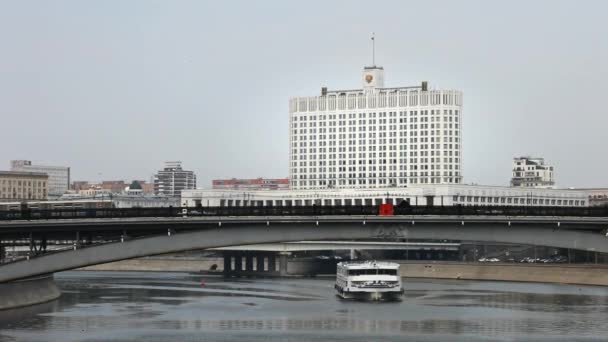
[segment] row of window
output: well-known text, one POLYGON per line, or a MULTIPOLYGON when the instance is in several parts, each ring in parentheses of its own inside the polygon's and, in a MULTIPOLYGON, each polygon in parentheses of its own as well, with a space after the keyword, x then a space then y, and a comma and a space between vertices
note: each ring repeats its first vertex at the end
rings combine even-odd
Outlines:
MULTIPOLYGON (((305 129, 301 129, 299 133, 295 129, 292 133, 290 137, 292 141, 296 141, 300 140, 304 141, 309 140, 324 140, 328 139, 332 140, 341 139, 339 140, 354 139, 363 139, 367 137, 365 129, 359 131, 358 135, 355 130, 350 130, 348 135, 345 133, 348 131, 342 129, 338 130, 339 134, 336 134, 336 129, 329 129, 329 133, 324 129, 320 129, 318 133, 316 129, 310 129, 310 133, 305 129)), ((368 138, 373 139, 377 137, 382 138, 390 137, 395 138, 398 136, 403 138, 404 137, 430 136, 438 141, 442 135, 440 130, 406 131, 402 130, 398 132, 396 131, 383 132, 375 133, 370 130, 368 138)), ((451 142, 452 137, 458 141, 460 134, 460 130, 444 130, 443 133, 444 141, 449 138, 451 142)), ((412 137, 409 142, 413 142, 412 137)))
MULTIPOLYGON (((299 114, 293 114, 292 117, 294 121, 299 121, 332 120, 355 119, 393 118, 402 117, 408 117, 408 111, 401 111, 399 112, 380 112, 364 113, 320 114, 318 115, 313 113, 299 114)), ((409 117, 417 117, 419 113, 421 117, 430 115, 435 119, 431 121, 439 121, 441 117, 441 110, 421 110, 419 111, 415 110, 413 111, 409 111, 409 117)), ((443 116, 445 122, 455 114, 455 121, 458 121, 459 110, 451 110, 443 109, 443 116)), ((428 117, 426 121, 428 122, 428 117)))
MULTIPOLYGON (((359 166, 358 171, 376 171, 376 164, 378 164, 378 170, 408 170, 408 166, 405 159, 400 160, 401 164, 397 164, 397 159, 390 159, 388 162, 388 167, 383 165, 387 164, 385 159, 380 159, 376 160, 368 160, 368 163, 366 164, 364 160, 359 160, 359 166), (361 165, 369 165, 369 168, 361 165)), ((426 162, 427 158, 421 158, 421 165, 417 165, 417 158, 411 158, 409 169, 414 170, 420 169, 425 170, 439 170, 443 169, 446 170, 459 169, 459 164, 452 164, 452 160, 450 157, 450 163, 440 164, 429 164, 426 162)), ((339 160, 337 165, 335 159, 329 161, 329 172, 346 171, 347 167, 334 167, 338 165, 343 166, 347 165, 346 160, 339 160)), ((299 166, 300 166, 299 172, 303 173, 310 172, 316 172, 316 162, 312 161, 307 166, 311 166, 306 170, 307 162, 300 162, 299 166)), ((357 166, 356 160, 349 160, 348 165, 348 171, 357 171, 356 164, 357 166)), ((326 161, 319 161, 319 172, 324 172, 328 169, 324 166, 328 165, 326 161)), ((291 170, 294 174, 298 172, 297 163, 293 161, 291 170)))
MULTIPOLYGON (((460 171, 443 171, 443 175, 441 171, 426 171, 396 172, 380 172, 358 173, 337 173, 335 172, 326 174, 324 173, 316 175, 316 173, 310 174, 305 174, 305 171, 300 171, 299 175, 295 173, 291 175, 291 179, 307 179, 311 180, 318 179, 322 180, 339 178, 342 179, 350 179, 359 180, 371 179, 379 177, 407 177, 430 176, 460 176, 460 171)), ((326 172, 320 169, 319 172, 326 172)), ((330 168, 331 170, 336 168, 330 168)), ((316 172, 315 170, 310 172, 316 172)))
POLYGON ((354 186, 360 186, 361 188, 374 187, 377 185, 381 185, 381 187, 411 184, 449 184, 460 183, 461 177, 456 174, 452 177, 430 176, 426 171, 424 175, 417 175, 422 177, 396 178, 377 178, 363 179, 359 178, 341 179, 304 180, 292 180, 291 185, 293 189, 315 189, 336 188, 341 188, 348 185, 348 189, 354 186))
MULTIPOLYGON (((378 125, 375 120, 370 120, 369 124, 365 124, 366 120, 359 120, 359 125, 356 120, 347 121, 345 120, 339 121, 321 122, 317 123, 313 122, 309 124, 305 122, 300 123, 294 122, 290 125, 292 129, 299 128, 332 127, 333 126, 346 126, 363 128, 368 126, 371 131, 373 127, 377 127, 380 130, 396 130, 398 127, 403 130, 408 128, 407 121, 401 118, 398 125, 396 119, 389 119, 388 124, 385 119, 379 121, 378 125)), ((418 120, 410 119, 409 129, 428 129, 430 124, 430 128, 441 128, 441 123, 424 123, 424 119, 418 126, 418 120)), ((450 117, 449 124, 447 121, 443 123, 443 129, 452 128, 459 128, 459 123, 453 123, 450 117)))
MULTIPOLYGON (((397 157, 397 152, 382 152, 376 153, 372 152, 367 154, 365 153, 359 153, 358 156, 361 162, 365 158, 373 158, 370 161, 379 158, 391 157, 393 158, 397 157)), ((293 153, 290 157, 292 162, 300 160, 316 160, 318 156, 314 154, 307 155, 305 149, 300 151, 300 155, 293 153)), ((331 154, 323 153, 319 154, 318 159, 322 161, 329 158, 331 163, 333 159, 346 159, 346 153, 337 153, 337 158, 334 150, 331 154)), ((347 155, 349 159, 353 160, 357 158, 357 154, 352 153, 347 155)), ((410 158, 410 163, 418 163, 418 157, 410 155, 415 158, 410 158)), ((429 158, 420 158, 420 163, 429 163, 429 158)), ((407 158, 399 159, 399 163, 407 163, 407 158)), ((444 163, 452 162, 452 158, 444 158, 444 163)), ((390 163, 397 164, 397 159, 391 159, 390 163)), ((423 150, 420 155, 421 156, 429 157, 423 150)), ((406 157, 407 154, 400 153, 399 157, 406 157)), ((440 163, 439 158, 435 158, 435 162, 440 163)), ((436 151, 435 155, 439 157, 439 151, 436 151)), ((454 158, 457 162, 458 158, 454 158)), ((383 161, 379 163, 387 163, 383 161)), ((378 159, 383 160, 385 159, 378 159)))
POLYGON ((346 94, 346 93, 324 95, 319 97, 314 97, 294 98, 290 100, 290 111, 297 112, 334 110, 375 108, 396 107, 409 107, 442 105, 451 106, 461 106, 462 94, 454 91, 443 92, 441 96, 439 91, 423 92, 411 91, 403 90, 399 92, 395 90, 390 92, 382 91, 364 94, 363 92, 346 94))
POLYGON ((453 202, 459 204, 471 203, 476 204, 512 204, 516 205, 520 204, 533 205, 556 205, 585 206, 585 200, 559 199, 527 198, 525 197, 495 197, 473 196, 461 196, 455 195, 453 198, 453 202))
MULTIPOLYGON (((393 151, 401 150, 400 156, 407 156, 407 152, 404 150, 408 150, 408 146, 404 144, 400 145, 396 145, 396 142, 389 145, 385 144, 364 146, 364 142, 357 146, 348 146, 348 148, 341 142, 338 148, 334 147, 330 147, 327 149, 323 146, 336 146, 335 142, 331 142, 328 144, 324 142, 319 142, 319 153, 323 154, 327 152, 333 153, 338 152, 354 152, 358 151, 363 152, 367 150, 372 151, 384 151, 388 150, 393 151)), ((292 154, 303 153, 317 153, 316 143, 311 141, 309 145, 305 142, 299 142, 301 144, 293 143, 292 154), (311 149, 307 151, 305 147, 311 147, 311 149), (300 146, 300 150, 296 149, 300 146)), ((410 152, 410 156, 415 156, 411 153, 417 153, 415 150, 432 150, 431 153, 436 152, 436 155, 440 155, 441 144, 424 144, 411 144, 409 150, 414 150, 410 152)), ((448 149, 459 149, 459 144, 451 145, 453 144, 443 143, 444 155, 447 155, 448 149)), ((428 151, 423 151, 420 153, 428 153, 428 151)), ((449 151, 450 155, 454 151, 449 151)), ((396 157, 396 152, 394 152, 396 157)))
MULTIPOLYGON (((419 152, 413 149, 415 151, 405 151, 405 148, 401 148, 399 152, 396 151, 396 146, 388 146, 388 150, 393 151, 394 152, 384 152, 374 153, 376 150, 376 146, 369 146, 369 157, 373 158, 394 157, 416 157, 420 156, 427 157, 439 157, 442 155, 440 150, 433 149, 429 151, 426 147, 421 145, 421 151, 419 152)), ((308 159, 304 155, 309 153, 311 154, 310 159, 317 159, 313 157, 317 152, 321 155, 326 155, 327 152, 332 153, 340 152, 338 158, 343 159, 347 158, 347 150, 345 147, 335 147, 323 148, 315 149, 317 148, 303 149, 292 149, 291 153, 296 161, 298 153, 302 154, 302 160, 308 159)), ((357 158, 362 159, 366 158, 368 154, 364 152, 366 149, 362 147, 359 148, 360 153, 348 153, 348 158, 353 159, 357 158)), ((459 156, 459 151, 447 150, 443 150, 443 157, 459 156)), ((387 151, 387 146, 378 146, 378 151, 387 151)), ((357 148, 353 147, 349 147, 348 152, 356 152, 357 148)), ((440 162, 440 158, 431 158, 431 162, 435 161, 440 162)), ((327 159, 321 157, 318 159, 327 159)), ((445 157, 444 161, 447 162, 445 157)))
POLYGON ((34 192, 28 191, 24 191, 16 192, 18 191, 8 192, 0 192, 0 199, 42 199, 46 198, 47 195, 45 190, 41 191, 39 190, 34 192))
POLYGON ((19 180, 4 179, 0 180, 0 185, 16 186, 20 187, 22 186, 26 186, 33 187, 31 186, 38 187, 45 187, 47 183, 48 182, 40 181, 31 181, 19 180))

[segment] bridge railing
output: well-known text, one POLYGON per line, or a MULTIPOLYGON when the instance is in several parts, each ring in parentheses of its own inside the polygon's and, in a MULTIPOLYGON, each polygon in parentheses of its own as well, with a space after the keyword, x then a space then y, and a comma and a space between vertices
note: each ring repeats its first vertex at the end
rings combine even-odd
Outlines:
MULTIPOLYGON (((365 215, 370 216, 379 214, 379 207, 370 205, 316 206, 258 206, 236 207, 232 206, 210 207, 174 207, 152 208, 82 208, 60 209, 31 209, 0 211, 0 221, 13 220, 42 220, 65 219, 102 218, 124 218, 198 216, 308 216, 365 215)), ((412 215, 416 216, 435 215, 466 216, 567 216, 590 217, 608 217, 608 207, 554 207, 510 206, 437 206, 433 207, 421 206, 397 205, 394 209, 394 215, 412 215)))

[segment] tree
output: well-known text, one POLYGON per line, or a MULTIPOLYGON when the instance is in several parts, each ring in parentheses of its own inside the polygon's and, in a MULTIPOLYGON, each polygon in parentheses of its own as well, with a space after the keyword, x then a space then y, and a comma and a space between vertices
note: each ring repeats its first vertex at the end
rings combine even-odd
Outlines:
POLYGON ((142 187, 138 181, 135 180, 130 184, 129 189, 132 190, 142 190, 142 187))

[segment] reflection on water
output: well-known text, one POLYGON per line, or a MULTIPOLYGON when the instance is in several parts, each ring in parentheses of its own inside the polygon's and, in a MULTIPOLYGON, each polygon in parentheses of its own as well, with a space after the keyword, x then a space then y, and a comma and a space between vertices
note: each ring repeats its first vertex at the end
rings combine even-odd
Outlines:
POLYGON ((424 280, 406 280, 406 296, 402 302, 384 303, 345 302, 335 296, 332 279, 258 279, 228 280, 177 273, 95 272, 66 272, 55 276, 63 294, 60 300, 26 308, 0 312, 0 340, 69 341, 128 341, 139 340, 162 341, 169 339, 192 340, 254 341, 281 340, 312 341, 326 340, 343 341, 398 340, 407 335, 418 340, 460 340, 483 339, 568 340, 577 339, 602 340, 608 331, 608 288, 516 283, 424 280))

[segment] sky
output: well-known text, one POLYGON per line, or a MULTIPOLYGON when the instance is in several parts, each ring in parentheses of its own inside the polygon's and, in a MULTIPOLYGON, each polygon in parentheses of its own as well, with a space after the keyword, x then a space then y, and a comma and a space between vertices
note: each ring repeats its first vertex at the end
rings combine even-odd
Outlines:
POLYGON ((608 96, 608 25, 604 19, 608 10, 607 1, 133 1, 0 1, 0 169, 8 169, 11 159, 28 159, 40 164, 71 166, 72 180, 148 179, 168 160, 181 160, 184 168, 196 171, 199 187, 207 187, 214 178, 288 177, 288 98, 318 95, 322 86, 332 89, 359 88, 362 67, 371 63, 371 31, 376 35, 376 64, 384 66, 386 87, 417 85, 425 79, 432 88, 463 90, 463 173, 465 183, 508 185, 513 157, 521 155, 541 156, 555 166, 558 187, 608 187, 608 160, 606 150, 608 115, 604 101, 608 96))

